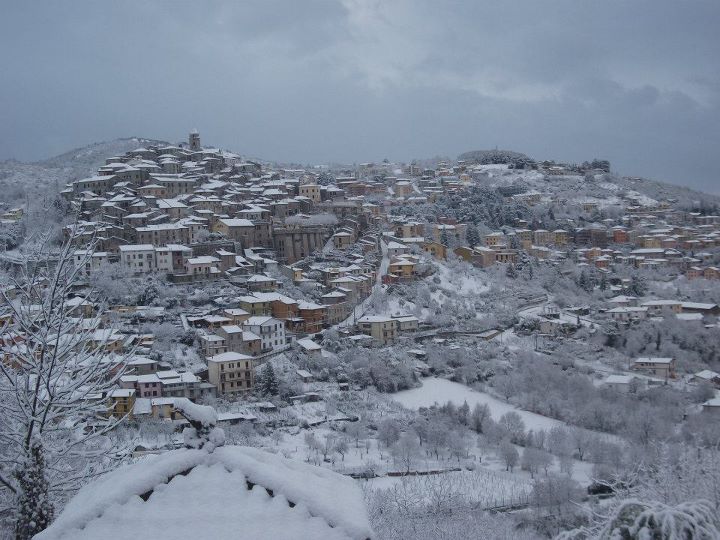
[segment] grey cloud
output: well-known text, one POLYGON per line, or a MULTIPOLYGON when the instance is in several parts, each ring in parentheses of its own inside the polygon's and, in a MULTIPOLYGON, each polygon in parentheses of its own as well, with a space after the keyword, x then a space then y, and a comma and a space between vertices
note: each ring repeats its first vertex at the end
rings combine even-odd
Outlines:
POLYGON ((716 191, 714 155, 720 135, 720 82, 717 77, 719 2, 699 0, 688 4, 667 0, 580 2, 576 0, 499 2, 396 0, 202 2, 79 2, 41 2, 5 4, 0 22, 0 43, 6 52, 0 89, 0 158, 36 159, 96 140, 135 135, 177 140, 192 126, 200 129, 206 141, 256 156, 295 162, 360 161, 388 158, 404 160, 497 145, 520 150, 537 157, 573 160, 608 157, 620 172, 646 175, 716 191))

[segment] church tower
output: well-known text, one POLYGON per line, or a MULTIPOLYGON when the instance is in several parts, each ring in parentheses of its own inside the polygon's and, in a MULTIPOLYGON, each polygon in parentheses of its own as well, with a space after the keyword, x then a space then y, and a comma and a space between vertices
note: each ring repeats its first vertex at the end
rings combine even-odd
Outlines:
POLYGON ((197 151, 201 150, 200 137, 199 133, 198 133, 197 129, 193 129, 189 135, 189 146, 191 151, 197 151))

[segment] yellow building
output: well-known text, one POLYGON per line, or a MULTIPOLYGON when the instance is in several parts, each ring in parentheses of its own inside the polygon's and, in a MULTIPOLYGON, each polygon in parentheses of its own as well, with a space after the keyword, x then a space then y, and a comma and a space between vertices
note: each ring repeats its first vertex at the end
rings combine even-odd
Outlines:
POLYGON ((311 199, 313 203, 317 203, 321 202, 321 193, 320 186, 316 184, 304 184, 299 186, 299 195, 311 199))
POLYGON ((369 315, 360 318, 357 323, 359 330, 365 334, 370 335, 378 344, 385 345, 391 343, 396 339, 398 331, 398 321, 390 317, 382 316, 369 315))
POLYGON ((402 279, 412 279, 415 274, 415 268, 416 264, 414 261, 403 258, 393 259, 389 264, 388 269, 389 274, 393 274, 402 279))
POLYGON ((555 239, 555 233, 547 230, 542 229, 538 229, 533 232, 533 240, 535 245, 542 246, 546 246, 554 243, 555 239))
POLYGON ((666 379, 675 377, 675 362, 674 358, 656 357, 642 357, 634 360, 631 369, 642 372, 648 375, 666 379))
POLYGON ((132 419, 132 413, 135 403, 136 398, 134 389, 129 389, 119 388, 110 392, 108 396, 110 409, 109 410, 109 415, 117 417, 122 417, 127 416, 132 419))
POLYGON ((569 242, 569 237, 568 232, 562 229, 558 229, 553 231, 554 235, 554 243, 557 245, 565 245, 569 242))
POLYGON ((243 309, 237 308, 228 308, 223 311, 223 315, 231 320, 233 324, 240 325, 249 318, 251 314, 247 311, 243 309))
POLYGON ((422 237, 424 234, 424 228, 421 223, 413 222, 404 223, 395 225, 395 236, 403 238, 413 238, 422 237))
POLYGON ((435 258, 445 260, 447 255, 447 248, 442 244, 438 242, 428 241, 427 242, 423 242, 421 246, 424 252, 428 253, 435 258))
POLYGON ((340 231, 332 235, 332 240, 334 245, 336 249, 344 250, 350 247, 354 244, 354 238, 352 234, 346 231, 340 231))
POLYGON ((240 308, 253 316, 264 315, 271 315, 272 313, 271 301, 266 298, 262 299, 251 296, 242 296, 239 300, 240 308))
POLYGON ((254 383, 254 361, 252 357, 247 355, 235 352, 227 352, 208 358, 208 379, 210 383, 216 386, 218 395, 231 395, 241 393, 246 393, 252 390, 254 383))
MULTIPOLYGON (((493 247, 502 244, 506 244, 505 235, 500 232, 494 232, 484 236, 484 240, 485 246, 489 247, 493 247)), ((529 240, 532 241, 531 231, 527 231, 531 234, 529 240)))

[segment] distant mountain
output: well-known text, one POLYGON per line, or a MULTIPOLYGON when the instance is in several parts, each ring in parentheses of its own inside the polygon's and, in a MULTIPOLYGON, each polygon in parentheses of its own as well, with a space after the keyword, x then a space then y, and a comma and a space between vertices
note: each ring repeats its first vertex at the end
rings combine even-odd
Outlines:
POLYGON ((168 142, 135 137, 130 138, 121 138, 110 141, 93 143, 35 163, 40 166, 54 168, 68 168, 78 170, 87 171, 91 174, 110 157, 123 154, 129 151, 148 145, 167 145, 168 142))
POLYGON ((32 200, 52 200, 66 184, 74 180, 95 174, 98 167, 104 164, 107 158, 150 144, 168 144, 162 141, 134 137, 90 144, 44 160, 29 163, 12 160, 0 161, 0 202, 11 206, 32 200))

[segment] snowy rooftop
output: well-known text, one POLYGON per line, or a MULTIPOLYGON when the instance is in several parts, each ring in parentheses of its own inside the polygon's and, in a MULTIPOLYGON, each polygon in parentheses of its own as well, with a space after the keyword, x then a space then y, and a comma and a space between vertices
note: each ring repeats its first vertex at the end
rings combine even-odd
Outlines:
POLYGON ((297 341, 297 342, 303 349, 308 350, 320 350, 321 348, 322 347, 310 339, 308 338, 304 338, 297 341))
POLYGON ((666 357, 641 357, 634 360, 635 363, 641 363, 664 364, 668 364, 672 362, 674 358, 666 357))
POLYGON ((252 357, 247 355, 235 352, 230 351, 213 356, 207 359, 208 362, 232 362, 239 361, 252 360, 252 357))
POLYGON ((82 489, 70 502, 52 525, 37 536, 37 540, 61 540, 151 538, 155 540, 176 539, 227 538, 290 540, 299 538, 328 539, 364 539, 372 536, 361 493, 352 479, 324 469, 289 460, 254 448, 230 446, 216 449, 212 454, 202 450, 179 450, 149 457, 138 463, 116 470, 82 489))
POLYGON ((620 375, 615 374, 607 376, 604 382, 607 384, 630 384, 635 377, 628 375, 620 375))

